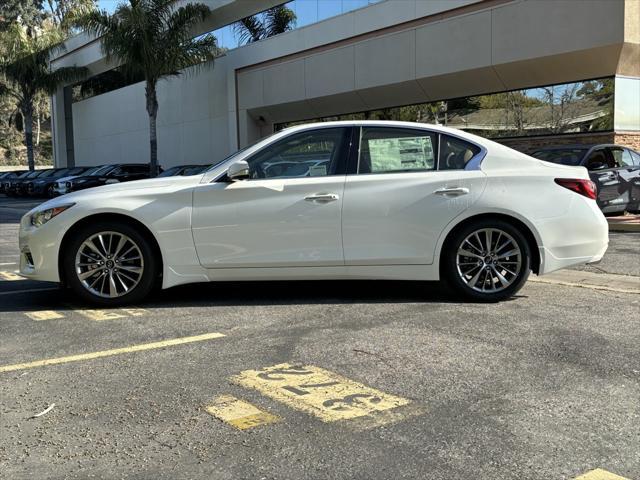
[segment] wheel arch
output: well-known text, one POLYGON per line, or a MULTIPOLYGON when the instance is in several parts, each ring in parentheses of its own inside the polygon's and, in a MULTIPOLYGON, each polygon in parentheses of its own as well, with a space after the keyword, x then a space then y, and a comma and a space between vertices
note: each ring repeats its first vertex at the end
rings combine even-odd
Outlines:
POLYGON ((66 283, 65 273, 63 266, 63 253, 66 249, 74 234, 84 227, 93 224, 97 222, 114 221, 126 224, 138 230, 149 242, 160 263, 158 270, 161 276, 162 274, 164 265, 162 251, 155 236, 149 228, 140 221, 130 216, 120 213, 103 212, 84 217, 72 225, 65 233, 60 243, 60 247, 58 253, 58 270, 60 281, 66 283))
POLYGON ((486 212, 472 215, 464 218, 450 228, 443 239, 440 247, 438 260, 440 269, 442 266, 441 255, 445 252, 456 232, 470 223, 480 220, 492 219, 505 221, 519 230, 524 236, 527 242, 531 252, 531 269, 534 273, 538 274, 540 270, 541 262, 540 250, 539 249, 540 243, 533 229, 521 219, 507 213, 493 212, 486 212))

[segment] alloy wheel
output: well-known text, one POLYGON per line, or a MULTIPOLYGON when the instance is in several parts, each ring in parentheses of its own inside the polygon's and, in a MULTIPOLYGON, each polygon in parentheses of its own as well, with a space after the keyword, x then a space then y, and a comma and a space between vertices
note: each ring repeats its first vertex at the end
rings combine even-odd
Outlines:
POLYGON ((456 258, 457 272, 461 280, 469 287, 478 292, 485 293, 494 293, 503 291, 516 281, 522 268, 523 255, 517 241, 510 235, 501 229, 493 228, 483 228, 473 232, 466 237, 458 247, 456 258))
POLYGON ((94 295, 105 298, 117 298, 125 295, 137 286, 144 274, 144 261, 140 247, 128 236, 116 231, 104 231, 92 235, 80 245, 75 258, 75 269, 78 279, 85 289, 94 295))

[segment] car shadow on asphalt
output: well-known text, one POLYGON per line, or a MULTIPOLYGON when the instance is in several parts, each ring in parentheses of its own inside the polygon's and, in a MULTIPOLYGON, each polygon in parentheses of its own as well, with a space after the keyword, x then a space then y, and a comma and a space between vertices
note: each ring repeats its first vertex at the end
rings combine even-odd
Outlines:
MULTIPOLYGON (((143 308, 164 309, 185 307, 246 306, 279 305, 364 304, 441 303, 474 303, 465 300, 440 282, 350 280, 340 281, 306 281, 218 282, 191 284, 154 292, 147 300, 133 306, 143 308)), ((50 309, 60 311, 77 309, 104 308, 79 301, 70 289, 60 288, 50 283, 29 282, 28 289, 17 290, 12 294, 3 294, 0 303, 0 312, 17 312, 50 309)), ((2 288, 4 282, 0 282, 0 291, 10 292, 2 288)), ((521 294, 511 300, 522 298, 521 294)))

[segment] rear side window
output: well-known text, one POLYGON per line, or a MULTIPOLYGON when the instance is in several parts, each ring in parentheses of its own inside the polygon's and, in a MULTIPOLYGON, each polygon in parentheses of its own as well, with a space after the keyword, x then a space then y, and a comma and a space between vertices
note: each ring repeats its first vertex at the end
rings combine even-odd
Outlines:
POLYGON ((443 134, 440 139, 440 149, 438 170, 459 170, 464 169, 471 159, 480 152, 480 148, 477 146, 458 138, 443 134))
POLYGON ((382 127, 363 127, 360 144, 360 154, 358 168, 358 174, 375 173, 393 173, 435 170, 436 135, 430 132, 413 129, 406 129, 382 127))
POLYGON ((640 154, 637 153, 637 152, 630 150, 630 152, 633 162, 635 166, 640 166, 640 154))

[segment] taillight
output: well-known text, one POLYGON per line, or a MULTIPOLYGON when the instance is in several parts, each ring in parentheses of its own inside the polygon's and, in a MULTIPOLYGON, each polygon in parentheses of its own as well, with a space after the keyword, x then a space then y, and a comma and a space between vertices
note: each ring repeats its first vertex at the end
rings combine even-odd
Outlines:
POLYGON ((597 197, 597 189, 595 184, 593 181, 585 179, 576 179, 556 178, 554 182, 561 186, 573 191, 586 197, 595 200, 597 197))

